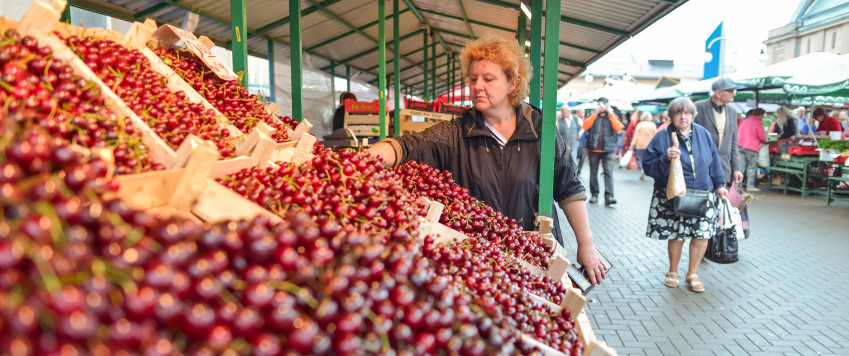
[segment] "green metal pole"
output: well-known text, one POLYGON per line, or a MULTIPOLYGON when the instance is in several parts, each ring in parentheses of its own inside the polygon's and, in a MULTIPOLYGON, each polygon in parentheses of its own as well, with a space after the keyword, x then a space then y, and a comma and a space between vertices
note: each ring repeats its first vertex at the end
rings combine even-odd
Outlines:
MULTIPOLYGON (((232 59, 233 65, 233 70, 237 73, 247 72, 247 62, 248 55, 247 52, 247 36, 248 34, 246 22, 246 0, 230 0, 231 14, 232 59)), ((247 75, 242 74, 241 84, 246 87, 248 82, 247 75)))
POLYGON ((434 41, 431 48, 431 69, 432 73, 431 78, 431 97, 432 97, 431 101, 436 101, 437 97, 436 90, 436 75, 437 77, 436 70, 436 42, 434 41))
POLYGON ((393 43, 394 55, 393 70, 394 98, 395 96, 394 107, 395 112, 394 117, 394 137, 400 136, 400 103, 401 99, 400 68, 400 32, 399 19, 400 17, 399 0, 393 0, 393 11, 395 16, 393 20, 393 43))
POLYGON ((517 32, 519 45, 524 49, 526 45, 525 46, 525 42, 527 38, 526 29, 527 23, 527 19, 523 11, 519 11, 518 26, 517 32))
POLYGON ((70 10, 71 6, 70 4, 66 4, 65 8, 63 10, 60 20, 60 22, 65 23, 70 23, 70 10))
POLYGON ((292 118, 298 122, 303 121, 303 91, 302 93, 303 81, 302 65, 303 55, 301 25, 301 1, 289 1, 290 29, 291 86, 292 96, 292 118))
POLYGON ((346 65, 346 78, 347 88, 347 92, 351 92, 351 83, 350 66, 346 65))
POLYGON ((269 98, 271 102, 275 102, 276 100, 275 70, 275 61, 274 40, 270 38, 267 39, 268 51, 269 80, 270 92, 269 98))
POLYGON ((385 53, 386 49, 385 32, 385 0, 379 0, 378 3, 379 32, 378 36, 379 70, 378 76, 379 90, 380 95, 379 100, 379 131, 380 139, 382 140, 386 138, 386 85, 386 58, 385 53))
POLYGON ((428 33, 426 30, 423 34, 423 47, 424 51, 423 70, 423 75, 424 79, 423 86, 423 101, 426 102, 428 101, 428 50, 427 52, 428 46, 428 33))
MULTIPOLYGON (((530 56, 532 72, 529 87, 529 102, 535 106, 539 106, 541 102, 540 99, 541 78, 542 70, 541 64, 542 50, 542 17, 543 12, 542 5, 543 1, 532 1, 531 32, 531 51, 530 56)), ((557 54, 552 56, 556 58, 557 54)), ((552 68, 558 68, 556 66, 552 68)))
POLYGON ((557 99, 558 71, 554 70, 558 65, 558 60, 560 25, 561 0, 546 0, 546 30, 545 53, 550 54, 545 59, 545 68, 553 69, 545 72, 543 97, 544 95, 540 166, 540 177, 539 216, 552 217, 552 203, 553 197, 554 171, 556 103, 557 99))

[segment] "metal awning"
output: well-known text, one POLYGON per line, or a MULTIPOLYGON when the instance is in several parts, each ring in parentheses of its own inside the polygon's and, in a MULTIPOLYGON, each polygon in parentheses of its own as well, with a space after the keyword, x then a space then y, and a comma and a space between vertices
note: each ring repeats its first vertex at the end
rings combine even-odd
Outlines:
MULTIPOLYGON (((424 46, 435 42, 437 95, 441 95, 448 91, 448 56, 457 54, 468 41, 486 34, 517 39, 520 23, 529 27, 530 21, 522 20, 521 0, 401 0, 399 15, 400 62, 402 91, 411 88, 413 95, 422 93, 424 77, 424 46)), ((561 6, 558 77, 559 86, 563 86, 582 72, 589 65, 620 44, 683 4, 687 0, 563 0, 561 6)), ((376 85, 378 73, 378 0, 301 0, 302 46, 304 53, 311 55, 313 68, 342 75, 348 66, 363 81, 376 85)), ((199 13, 200 19, 195 34, 205 35, 221 46, 229 47, 231 39, 230 16, 230 1, 214 0, 70 0, 70 5, 131 21, 152 18, 160 24, 166 23, 180 26, 187 11, 199 13)), ((246 0, 249 54, 265 57, 268 53, 268 38, 274 41, 275 58, 289 58, 289 1, 269 0, 246 0)), ((387 8, 387 53, 393 53, 391 23, 394 19, 390 4, 387 8)), ((387 56, 387 73, 392 73, 395 65, 392 56, 387 56)), ((428 62, 428 74, 435 72, 428 62)), ((532 0, 523 0, 529 9, 532 0)), ((427 57, 433 57, 431 48, 427 57)))

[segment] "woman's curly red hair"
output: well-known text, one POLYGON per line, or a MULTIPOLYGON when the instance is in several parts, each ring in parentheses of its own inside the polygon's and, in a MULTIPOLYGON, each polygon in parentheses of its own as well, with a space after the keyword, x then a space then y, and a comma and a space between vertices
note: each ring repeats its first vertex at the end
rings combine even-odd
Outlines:
POLYGON ((508 94, 511 104, 515 107, 525 100, 528 94, 528 82, 532 71, 530 62, 528 58, 524 56, 523 50, 515 40, 507 40, 502 38, 486 36, 475 40, 467 44, 460 55, 460 59, 462 64, 462 74, 467 83, 469 79, 468 75, 471 63, 478 60, 488 60, 500 65, 503 69, 508 81, 515 80, 516 86, 513 91, 508 94))

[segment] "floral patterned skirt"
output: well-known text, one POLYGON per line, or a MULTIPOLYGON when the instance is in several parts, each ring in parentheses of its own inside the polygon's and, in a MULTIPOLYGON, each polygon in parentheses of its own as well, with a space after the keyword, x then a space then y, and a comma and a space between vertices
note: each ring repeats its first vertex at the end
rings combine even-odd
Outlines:
POLYGON ((666 198, 666 193, 655 190, 651 201, 646 236, 650 238, 661 240, 684 240, 692 238, 701 239, 710 239, 714 234, 716 230, 718 210, 717 199, 715 194, 709 194, 709 207, 705 218, 693 218, 676 215, 673 210, 671 201, 666 198))

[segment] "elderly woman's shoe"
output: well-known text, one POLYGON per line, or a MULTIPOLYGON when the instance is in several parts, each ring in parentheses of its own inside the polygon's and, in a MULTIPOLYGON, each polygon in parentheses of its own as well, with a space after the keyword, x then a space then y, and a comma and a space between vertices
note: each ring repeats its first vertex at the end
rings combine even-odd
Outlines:
POLYGON ((678 273, 676 272, 667 272, 664 284, 665 286, 673 288, 678 287, 679 285, 678 273))
POLYGON ((688 283, 689 287, 692 291, 697 293, 701 293, 705 291, 704 284, 698 280, 698 276, 695 274, 690 274, 686 276, 685 281, 688 283))

